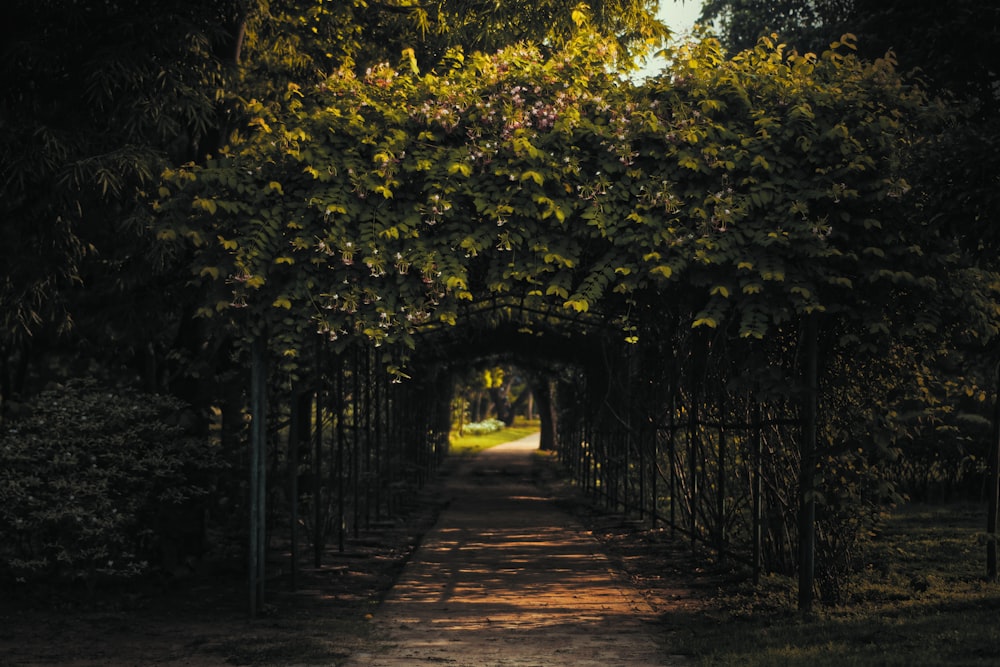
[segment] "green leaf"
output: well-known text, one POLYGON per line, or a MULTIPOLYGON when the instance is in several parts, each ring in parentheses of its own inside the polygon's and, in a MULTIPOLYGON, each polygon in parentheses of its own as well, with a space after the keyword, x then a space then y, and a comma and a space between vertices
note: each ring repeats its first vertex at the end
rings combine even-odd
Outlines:
POLYGON ((204 199, 196 196, 192 202, 192 207, 203 210, 213 215, 217 212, 217 205, 215 201, 211 199, 204 199))
POLYGON ((727 287, 718 285, 709 290, 711 295, 718 295, 724 298, 729 298, 730 293, 727 287))
POLYGON ((542 186, 544 183, 544 178, 541 174, 536 171, 529 170, 522 173, 520 177, 520 181, 523 182, 530 179, 535 182, 538 186, 542 186))
POLYGON ((415 53, 413 48, 405 48, 402 53, 404 57, 407 61, 409 65, 410 69, 413 74, 419 74, 419 69, 415 53))
POLYGON ((863 254, 875 256, 880 258, 884 258, 886 256, 884 251, 880 248, 874 247, 867 247, 862 250, 863 254))
POLYGON ((465 177, 471 176, 472 172, 472 168, 467 162, 456 162, 449 165, 448 174, 451 175, 458 173, 465 177))
POLYGON ((547 287, 545 294, 548 296, 557 296, 564 299, 568 299, 569 294, 567 289, 560 285, 556 284, 552 284, 547 287))
POLYGON ((658 265, 650 270, 650 275, 659 275, 665 278, 669 278, 672 276, 673 270, 670 265, 658 265))

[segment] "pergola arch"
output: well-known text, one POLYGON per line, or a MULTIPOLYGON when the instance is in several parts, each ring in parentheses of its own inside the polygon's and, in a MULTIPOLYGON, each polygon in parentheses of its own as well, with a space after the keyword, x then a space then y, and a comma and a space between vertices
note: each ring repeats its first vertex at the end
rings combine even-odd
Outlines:
MULTIPOLYGON (((949 288, 976 277, 933 224, 914 224, 906 195, 907 145, 936 111, 885 62, 863 63, 852 56, 849 42, 820 56, 788 54, 765 38, 756 49, 727 60, 711 40, 677 50, 666 73, 641 87, 624 82, 607 45, 586 32, 547 59, 528 46, 466 57, 438 76, 376 67, 365 80, 343 71, 314 91, 290 90, 284 109, 252 106, 257 133, 240 153, 168 175, 162 238, 189 238, 199 249, 192 271, 211 296, 200 314, 228 316, 231 306, 245 307, 243 336, 258 341, 267 333, 273 359, 305 359, 319 332, 340 366, 333 383, 350 381, 351 404, 391 402, 423 401, 417 457, 439 456, 443 425, 439 408, 428 407, 435 377, 417 378, 422 363, 523 342, 577 364, 589 353, 607 360, 562 436, 582 484, 632 508, 631 487, 639 486, 641 512, 656 515, 661 483, 669 482, 670 521, 722 552, 734 552, 734 533, 760 566, 763 452, 770 433, 783 481, 796 480, 795 504, 781 511, 807 516, 814 501, 818 324, 843 354, 938 334, 958 312, 982 312, 981 292, 949 288)), ((797 527, 800 542, 813 542, 808 517, 797 527)), ((379 437, 368 421, 354 447, 379 437)), ((986 337, 997 328, 990 318, 976 316, 986 337)), ((782 544, 784 557, 795 548, 787 534, 782 544)), ((802 581, 807 608, 813 583, 802 581)))

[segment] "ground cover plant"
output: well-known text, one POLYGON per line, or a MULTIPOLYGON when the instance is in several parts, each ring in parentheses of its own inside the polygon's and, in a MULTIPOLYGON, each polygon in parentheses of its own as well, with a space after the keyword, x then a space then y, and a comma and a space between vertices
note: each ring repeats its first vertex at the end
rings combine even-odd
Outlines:
POLYGON ((499 431, 505 428, 506 425, 501 421, 495 418, 491 418, 478 422, 474 422, 463 427, 463 433, 467 433, 471 435, 482 435, 499 431))

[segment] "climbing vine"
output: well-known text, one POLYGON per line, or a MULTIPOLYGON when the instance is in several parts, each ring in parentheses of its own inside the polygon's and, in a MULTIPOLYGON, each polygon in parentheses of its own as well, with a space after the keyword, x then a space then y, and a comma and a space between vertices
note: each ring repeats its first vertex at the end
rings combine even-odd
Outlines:
POLYGON ((251 309, 250 327, 266 324, 292 357, 313 328, 338 345, 360 335, 387 349, 387 361, 399 364, 422 324, 455 324, 460 304, 513 295, 568 312, 597 312, 620 323, 626 341, 638 342, 631 307, 638 301, 671 300, 689 310, 691 327, 730 327, 737 336, 763 339, 772 327, 809 313, 830 313, 848 344, 879 335, 935 332, 961 308, 983 313, 971 335, 992 336, 995 315, 982 288, 956 303, 954 285, 970 278, 955 247, 926 221, 914 219, 906 177, 908 149, 945 114, 897 75, 891 57, 871 63, 855 58, 850 35, 821 55, 790 53, 766 37, 753 49, 726 60, 714 39, 677 47, 661 75, 638 87, 627 80, 613 43, 584 31, 549 57, 526 43, 491 54, 451 52, 434 74, 425 74, 410 51, 396 68, 383 63, 360 76, 343 69, 308 91, 291 83, 279 108, 251 101, 251 124, 216 161, 167 172, 160 202, 163 239, 186 239, 198 249, 193 274, 215 296, 199 314, 234 316, 234 309, 251 309))

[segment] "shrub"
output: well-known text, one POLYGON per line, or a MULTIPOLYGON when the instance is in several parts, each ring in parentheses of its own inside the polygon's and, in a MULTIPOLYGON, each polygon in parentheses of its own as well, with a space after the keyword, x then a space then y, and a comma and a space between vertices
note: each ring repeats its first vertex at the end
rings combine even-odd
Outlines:
POLYGON ((491 418, 486 420, 465 425, 462 430, 464 435, 483 435, 503 430, 506 426, 502 420, 491 418))
POLYGON ((176 423, 185 406, 171 398, 105 388, 90 380, 76 380, 42 392, 28 405, 25 416, 5 424, 0 441, 0 578, 25 582, 44 577, 55 583, 82 580, 92 588, 97 576, 130 577, 146 572, 192 504, 211 492, 211 478, 222 466, 217 450, 203 439, 187 436, 176 423))

